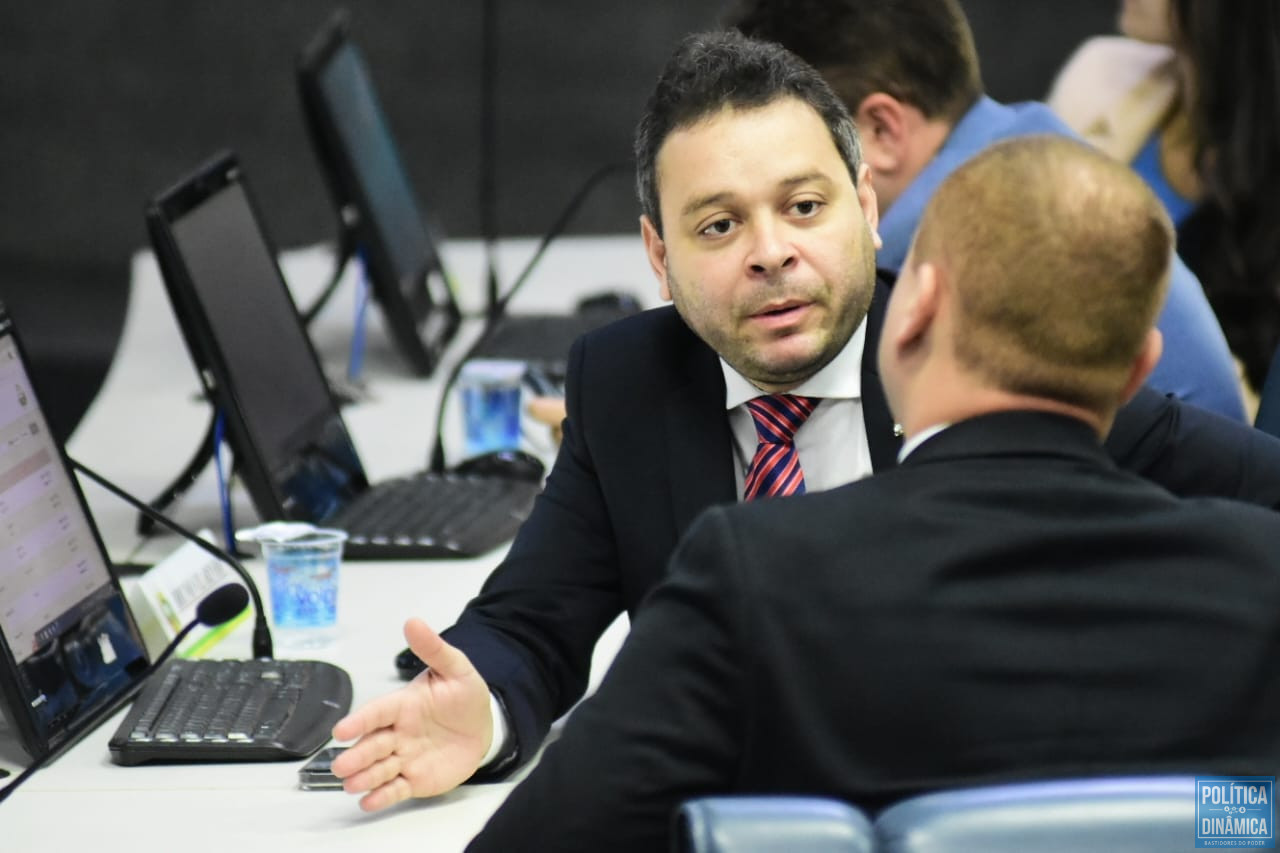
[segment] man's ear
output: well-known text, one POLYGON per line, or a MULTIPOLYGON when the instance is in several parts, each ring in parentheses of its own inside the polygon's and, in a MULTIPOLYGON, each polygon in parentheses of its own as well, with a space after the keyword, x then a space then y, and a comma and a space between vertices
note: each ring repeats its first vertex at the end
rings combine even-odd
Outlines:
POLYGON ((904 352, 916 349, 924 340, 933 326, 939 310, 941 293, 940 270, 931 262, 920 262, 913 271, 911 287, 900 294, 895 291, 894 296, 903 300, 894 317, 893 329, 886 329, 895 347, 904 352))
POLYGON ((1152 328, 1147 335, 1140 353, 1134 362, 1120 402, 1125 403, 1136 393, 1154 369, 1163 351, 1163 340, 1162 333, 1156 328, 1152 328))
POLYGON ((875 173, 884 176, 893 176, 904 168, 907 155, 908 133, 906 107, 901 101, 883 92, 875 92, 863 98, 854 113, 853 118, 862 140, 865 158, 875 173))
POLYGON ((647 257, 660 285, 659 297, 665 301, 671 301, 671 295, 667 277, 665 244, 657 229, 647 215, 642 215, 640 220, 643 240, 647 257))
POLYGON ((873 239, 874 246, 878 250, 883 248, 883 242, 878 232, 879 208, 874 186, 872 168, 864 161, 859 167, 857 179, 857 194, 861 208, 868 223, 873 239))

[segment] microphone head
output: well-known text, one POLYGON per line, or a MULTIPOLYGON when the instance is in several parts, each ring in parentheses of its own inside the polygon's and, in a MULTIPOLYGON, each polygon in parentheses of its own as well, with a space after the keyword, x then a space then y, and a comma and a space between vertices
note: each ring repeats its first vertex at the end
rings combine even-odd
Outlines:
POLYGON ((203 598, 197 606, 195 617, 200 624, 209 627, 218 626, 230 620, 243 611, 249 601, 249 595, 243 586, 235 583, 228 583, 216 589, 203 598))

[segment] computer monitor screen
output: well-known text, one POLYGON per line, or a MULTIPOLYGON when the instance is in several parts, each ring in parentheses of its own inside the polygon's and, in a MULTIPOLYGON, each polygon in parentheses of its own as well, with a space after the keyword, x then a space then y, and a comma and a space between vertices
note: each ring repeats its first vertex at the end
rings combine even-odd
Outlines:
POLYGON ((148 665, 144 644, 128 609, 77 483, 72 476, 40 406, 7 312, 0 306, 0 690, 6 710, 26 750, 35 757, 60 750, 102 720, 103 716, 131 695, 148 665))
POLYGON ((457 328, 460 315, 444 266, 418 203, 361 51, 348 38, 345 16, 337 16, 299 60, 298 78, 309 134, 347 235, 365 268, 392 335, 416 371, 424 375, 432 372, 441 352, 457 328))

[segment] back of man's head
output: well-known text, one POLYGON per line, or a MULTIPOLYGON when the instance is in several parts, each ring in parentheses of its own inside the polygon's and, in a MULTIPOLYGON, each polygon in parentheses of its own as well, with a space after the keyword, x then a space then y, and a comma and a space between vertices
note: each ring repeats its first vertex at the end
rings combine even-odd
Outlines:
POLYGON ((980 69, 971 30, 958 0, 737 0, 724 17, 727 24, 754 38, 777 42, 819 70, 853 113, 868 95, 881 91, 919 109, 926 118, 955 123, 982 93, 980 69))
POLYGON ((820 74, 794 54, 772 43, 750 39, 735 31, 696 33, 683 39, 662 70, 636 131, 635 148, 637 193, 643 211, 661 235, 662 227, 658 199, 656 164, 659 151, 671 132, 693 125, 728 108, 745 109, 764 107, 781 98, 795 98, 808 104, 821 116, 855 184, 862 155, 856 130, 845 106, 820 74))
POLYGON ((955 293, 954 357, 961 365, 1003 391, 1046 398, 1106 413, 1119 405, 1163 301, 1169 278, 1174 232, 1162 204, 1132 170, 1083 144, 1061 136, 1028 136, 997 144, 962 166, 938 187, 920 222, 910 260, 914 267, 929 261, 944 273, 955 293))

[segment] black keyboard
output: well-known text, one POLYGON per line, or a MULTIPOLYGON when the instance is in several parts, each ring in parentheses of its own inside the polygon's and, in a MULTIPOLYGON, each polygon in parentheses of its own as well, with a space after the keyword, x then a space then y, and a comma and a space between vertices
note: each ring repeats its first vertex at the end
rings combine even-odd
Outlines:
POLYGON ((149 678, 128 714, 108 743, 112 761, 125 766, 153 762, 221 762, 289 760, 308 756, 329 740, 332 727, 350 708, 352 693, 350 678, 344 670, 326 662, 307 660, 171 660, 149 678))
POLYGON ((358 496, 340 512, 324 520, 325 525, 345 530, 349 537, 344 547, 344 556, 355 559, 428 559, 473 557, 487 552, 511 540, 533 507, 533 502, 541 488, 541 483, 498 477, 468 475, 423 473, 407 478, 382 482, 358 496))

